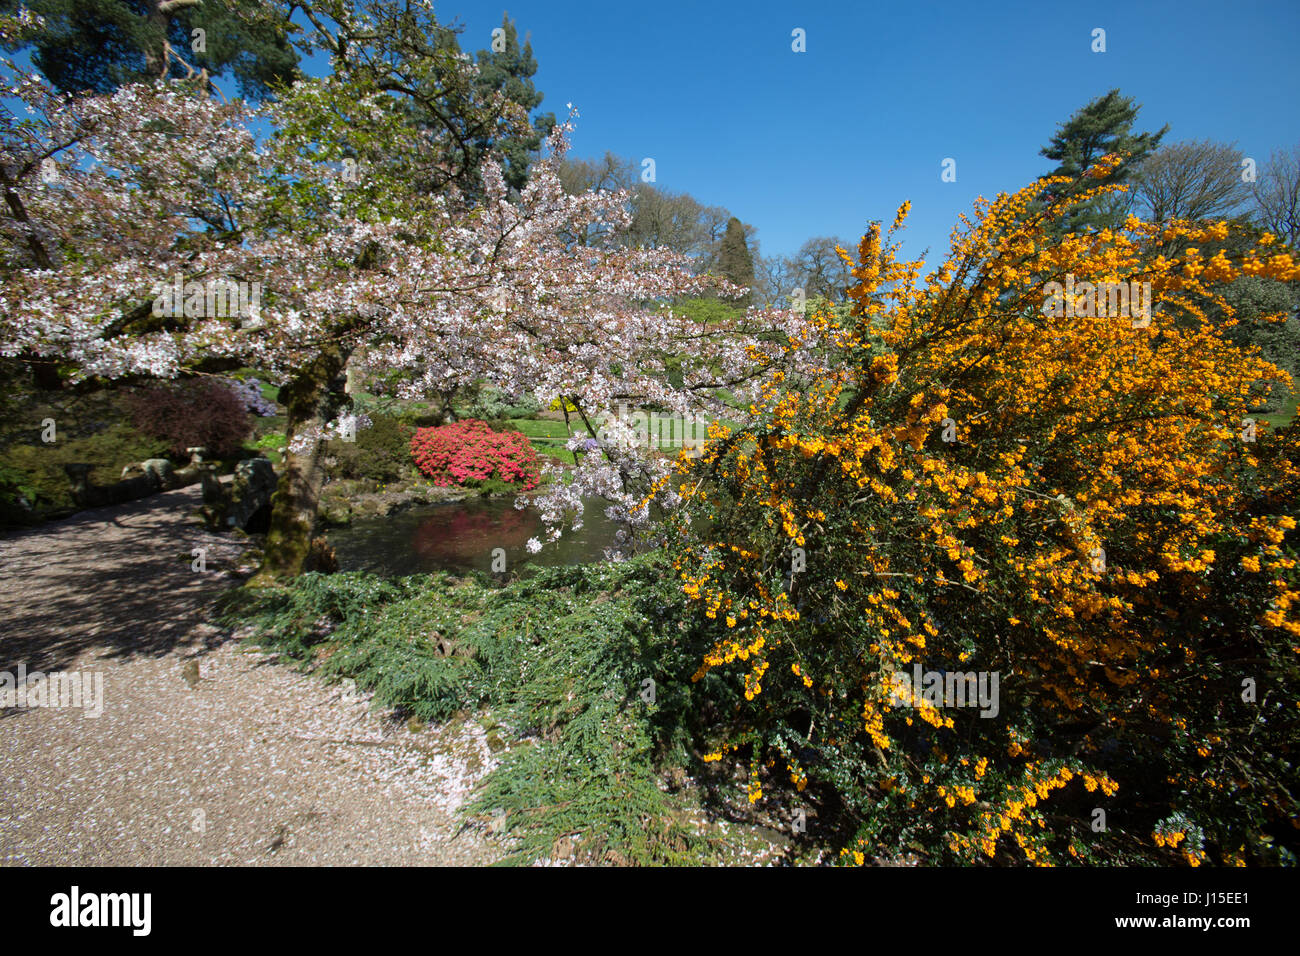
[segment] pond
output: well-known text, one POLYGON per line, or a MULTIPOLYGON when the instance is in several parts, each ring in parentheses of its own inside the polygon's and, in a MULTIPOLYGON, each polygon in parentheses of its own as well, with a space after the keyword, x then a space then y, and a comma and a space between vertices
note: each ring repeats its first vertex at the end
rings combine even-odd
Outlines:
POLYGON ((604 548, 612 544, 618 526, 603 514, 607 503, 597 500, 585 501, 584 526, 579 532, 566 531, 558 543, 546 545, 539 554, 529 554, 525 543, 531 538, 545 539, 545 526, 534 508, 515 509, 512 498, 477 498, 460 501, 418 506, 389 516, 356 519, 349 526, 328 531, 327 538, 335 550, 341 571, 365 570, 391 577, 442 570, 462 573, 471 570, 492 571, 494 549, 504 549, 507 573, 529 566, 573 565, 601 560, 604 548))

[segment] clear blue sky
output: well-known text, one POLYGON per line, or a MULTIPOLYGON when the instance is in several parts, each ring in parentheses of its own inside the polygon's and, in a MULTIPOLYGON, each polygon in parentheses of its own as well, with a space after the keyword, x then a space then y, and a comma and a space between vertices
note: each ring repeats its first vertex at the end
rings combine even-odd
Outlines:
POLYGON ((763 254, 789 254, 811 235, 859 236, 870 219, 890 219, 902 199, 914 204, 904 251, 943 250, 957 213, 968 210, 975 196, 1013 190, 1051 169, 1038 153, 1060 123, 1088 100, 1115 86, 1142 104, 1138 130, 1171 126, 1166 138, 1230 141, 1261 163, 1273 149, 1300 142, 1300 54, 1300 1, 1166 2, 832 2, 621 2, 573 0, 447 1, 435 5, 439 20, 463 23, 462 48, 472 51, 487 47, 504 9, 531 38, 540 69, 534 81, 558 116, 571 101, 581 112, 572 155, 616 154, 656 159, 658 185, 727 207, 757 228, 763 254), (941 161, 948 156, 957 160, 957 182, 940 182, 941 161), (806 30, 807 53, 791 52, 791 30, 806 30), (1093 54, 1091 32, 1104 27, 1108 52, 1093 54))

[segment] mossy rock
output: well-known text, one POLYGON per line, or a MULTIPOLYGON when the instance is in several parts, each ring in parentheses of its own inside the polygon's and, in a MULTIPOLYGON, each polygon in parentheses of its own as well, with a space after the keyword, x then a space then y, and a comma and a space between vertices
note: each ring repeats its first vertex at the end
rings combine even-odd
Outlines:
POLYGON ((333 526, 345 526, 351 523, 353 516, 352 506, 346 500, 339 498, 332 498, 328 500, 322 500, 319 510, 319 516, 325 524, 333 526))

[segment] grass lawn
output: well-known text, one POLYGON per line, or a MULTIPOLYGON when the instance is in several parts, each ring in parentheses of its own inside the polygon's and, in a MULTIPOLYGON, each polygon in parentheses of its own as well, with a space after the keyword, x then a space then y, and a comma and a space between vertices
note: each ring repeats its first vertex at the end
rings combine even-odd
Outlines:
POLYGON ((1295 419, 1297 412, 1297 395, 1293 393, 1287 400, 1279 411, 1275 413, 1255 416, 1258 420, 1269 422, 1272 428, 1280 428, 1289 424, 1295 419))
MULTIPOLYGON (((683 435, 683 427, 674 419, 665 418, 661 420, 657 415, 647 424, 642 424, 641 429, 643 436, 648 430, 650 438, 655 440, 656 447, 666 450, 680 449, 686 436, 703 441, 707 436, 707 424, 703 422, 690 423, 689 436, 683 435)), ((569 433, 564 422, 545 419, 511 419, 507 423, 528 437, 539 451, 555 451, 566 441, 569 433)), ((585 434, 585 429, 579 419, 571 424, 572 434, 585 434)))
POLYGON ((565 422, 542 419, 509 419, 508 424, 531 439, 540 438, 546 438, 553 439, 561 443, 567 440, 568 435, 565 422))

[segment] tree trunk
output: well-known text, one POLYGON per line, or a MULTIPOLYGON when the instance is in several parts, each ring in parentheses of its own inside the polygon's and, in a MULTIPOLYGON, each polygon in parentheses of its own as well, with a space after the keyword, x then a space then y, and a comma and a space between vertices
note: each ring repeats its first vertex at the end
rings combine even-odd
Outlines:
POLYGON ((291 450, 296 435, 320 426, 333 417, 339 403, 340 378, 347 361, 347 353, 336 347, 325 352, 280 390, 279 400, 287 409, 287 440, 284 469, 271 502, 271 517, 262 566, 247 585, 254 587, 272 585, 302 573, 307 559, 315 526, 321 488, 324 482, 323 443, 314 439, 298 454, 291 450))

